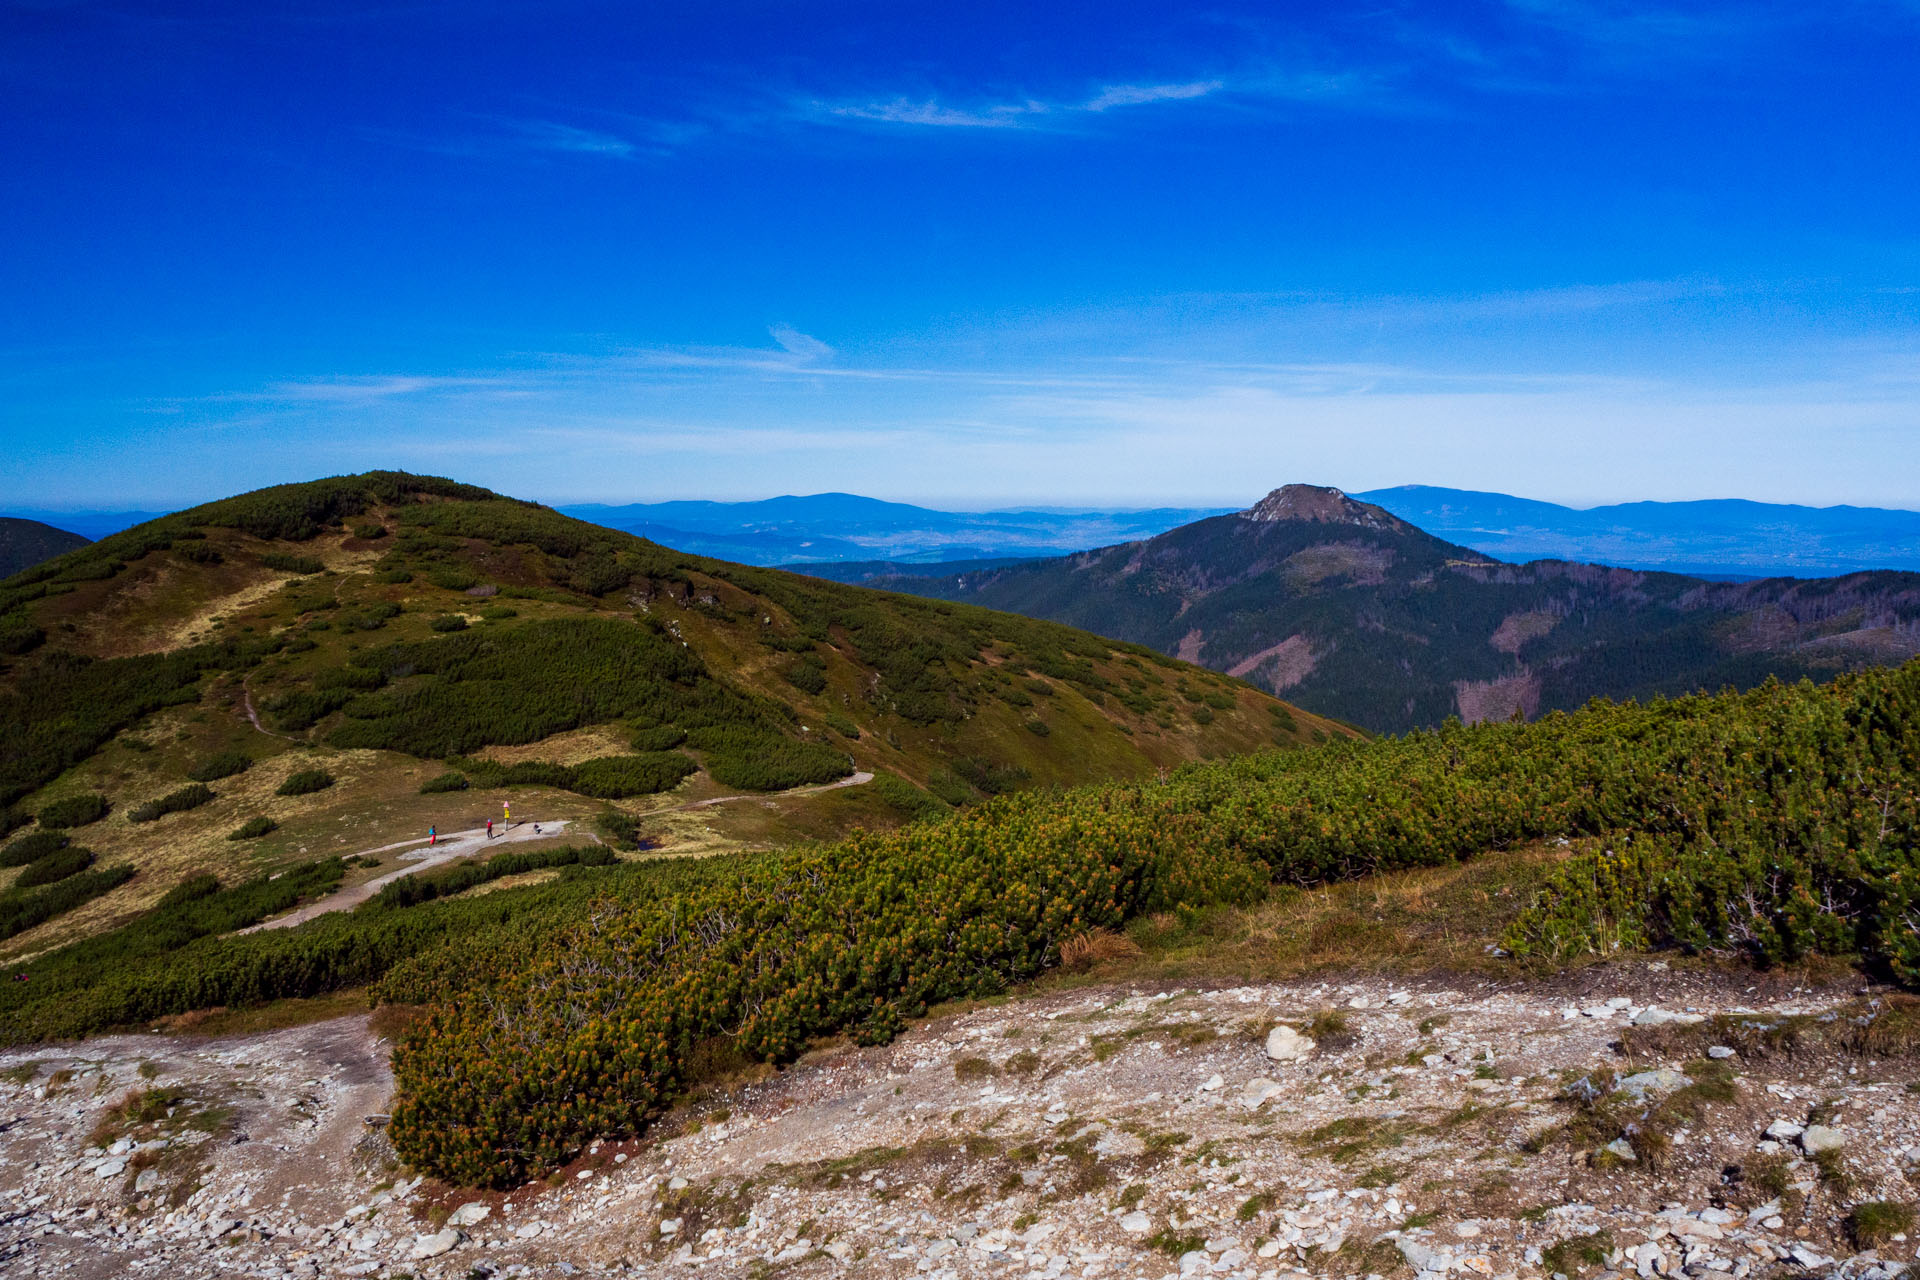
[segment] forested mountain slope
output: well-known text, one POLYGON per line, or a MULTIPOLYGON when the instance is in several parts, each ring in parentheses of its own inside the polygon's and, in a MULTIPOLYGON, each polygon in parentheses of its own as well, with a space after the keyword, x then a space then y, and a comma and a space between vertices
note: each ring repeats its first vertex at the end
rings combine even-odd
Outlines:
POLYGON ((1294 484, 1277 491, 1249 511, 1195 522, 1151 539, 1059 558, 946 576, 874 576, 869 584, 1047 618, 1140 644, 1247 679, 1314 711, 1388 733, 1437 723, 1454 714, 1475 721, 1579 706, 1596 695, 1622 699, 1812 676, 1902 660, 1920 651, 1920 575, 1881 571, 1824 579, 1727 583, 1558 561, 1508 565, 1430 535, 1383 510, 1329 489, 1294 484))
POLYGON ((23 571, 63 553, 86 545, 88 540, 80 535, 31 519, 0 516, 0 578, 23 571))

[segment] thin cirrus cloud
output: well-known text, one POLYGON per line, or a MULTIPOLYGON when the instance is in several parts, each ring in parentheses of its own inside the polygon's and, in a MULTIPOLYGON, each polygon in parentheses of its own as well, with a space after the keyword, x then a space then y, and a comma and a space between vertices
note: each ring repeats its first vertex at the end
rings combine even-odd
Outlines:
POLYGON ((964 107, 951 106, 935 98, 917 100, 901 96, 889 100, 839 103, 816 101, 805 104, 800 114, 817 120, 861 122, 937 128, 1008 129, 1040 127, 1049 120, 1107 112, 1119 108, 1201 100, 1228 90, 1228 82, 1220 78, 1167 83, 1106 85, 1084 99, 1051 101, 1034 98, 964 107))

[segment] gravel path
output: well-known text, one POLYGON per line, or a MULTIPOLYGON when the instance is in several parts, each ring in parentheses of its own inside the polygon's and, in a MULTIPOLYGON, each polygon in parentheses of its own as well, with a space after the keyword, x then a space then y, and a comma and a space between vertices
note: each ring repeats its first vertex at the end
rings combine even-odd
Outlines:
POLYGON ((497 826, 491 838, 485 826, 441 834, 430 847, 425 837, 402 841, 362 851, 356 856, 374 856, 407 848, 415 851, 404 855, 409 864, 301 907, 289 913, 238 931, 244 934, 260 930, 290 928, 328 913, 353 909, 368 900, 393 881, 482 852, 515 843, 550 839, 569 827, 568 819, 534 823, 528 820, 505 827, 497 826))

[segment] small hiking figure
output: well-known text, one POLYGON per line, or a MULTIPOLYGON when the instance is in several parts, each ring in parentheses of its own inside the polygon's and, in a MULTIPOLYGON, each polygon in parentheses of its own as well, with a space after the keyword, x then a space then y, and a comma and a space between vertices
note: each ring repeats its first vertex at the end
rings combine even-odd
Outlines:
POLYGON ((489 840, 493 837, 493 821, 490 817, 486 823, 486 835, 489 840))
POLYGON ((536 821, 533 825, 533 827, 535 834, 539 834, 541 830, 540 826, 536 821))
POLYGON ((510 824, 511 820, 509 802, 503 801, 503 822, 510 824))
POLYGON ((436 827, 430 826, 429 831, 429 846, 431 847, 435 845, 437 837, 436 827))

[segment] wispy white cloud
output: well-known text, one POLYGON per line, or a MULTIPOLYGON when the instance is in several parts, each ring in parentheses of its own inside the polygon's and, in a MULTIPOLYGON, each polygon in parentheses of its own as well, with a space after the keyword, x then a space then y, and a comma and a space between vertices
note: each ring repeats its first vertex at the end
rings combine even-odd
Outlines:
POLYGON ((406 375, 342 376, 276 382, 259 391, 229 398, 349 405, 452 392, 499 388, 506 384, 498 377, 457 377, 406 375))
POLYGON ((790 354, 809 362, 831 358, 836 353, 830 345, 787 324, 781 323, 771 327, 768 332, 778 345, 790 354))
POLYGON ((625 138, 604 132, 584 129, 561 123, 543 120, 514 121, 512 126, 524 145, 533 149, 625 159, 633 156, 638 149, 634 143, 625 138))
POLYGON ((1226 82, 1217 79, 1164 84, 1124 84, 1107 86, 1083 103, 1080 109, 1097 113, 1120 107, 1162 102, 1185 101, 1206 97, 1223 89, 1226 82))
POLYGON ((1046 104, 1034 101, 996 104, 970 109, 950 107, 933 100, 916 101, 904 98, 896 98, 889 101, 834 103, 816 102, 809 104, 802 114, 832 119, 934 128, 999 129, 1019 128, 1031 123, 1034 117, 1049 114, 1053 109, 1046 104))
POLYGON ((811 118, 938 128, 981 129, 1011 129, 1041 127, 1077 116, 1102 114, 1123 108, 1196 101, 1232 90, 1229 81, 1218 77, 1171 82, 1110 84, 1098 88, 1084 98, 1043 99, 1035 96, 959 107, 935 98, 918 99, 903 97, 881 100, 833 102, 814 100, 802 105, 802 114, 811 118))

